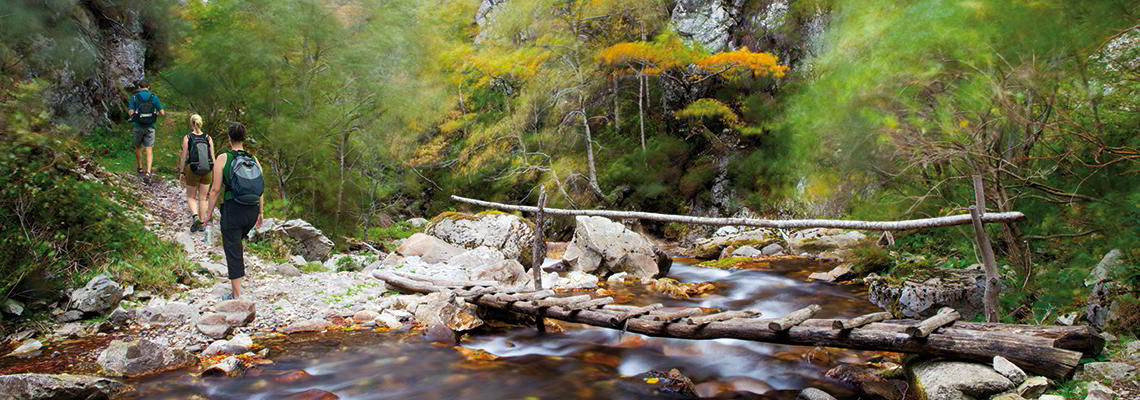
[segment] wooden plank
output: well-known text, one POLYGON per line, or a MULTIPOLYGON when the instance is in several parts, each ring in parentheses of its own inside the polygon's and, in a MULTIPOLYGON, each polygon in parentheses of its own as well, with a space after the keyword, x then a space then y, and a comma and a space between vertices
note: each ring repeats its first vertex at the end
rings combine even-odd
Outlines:
POLYGON ((572 311, 596 308, 611 304, 615 300, 611 297, 604 297, 567 305, 557 306, 560 308, 567 311, 572 311))
MULTIPOLYGON (((970 224, 972 219, 969 214, 898 221, 865 221, 818 219, 788 220, 768 220, 764 219, 699 217, 643 212, 610 210, 577 210, 546 208, 544 212, 552 215, 599 216, 616 219, 629 218, 658 221, 720 226, 726 225, 763 227, 781 229, 829 228, 880 231, 893 231, 922 229, 970 224)), ((452 199, 457 201, 489 208, 532 213, 537 211, 536 207, 511 205, 473 199, 452 195, 452 199)), ((1026 218, 1022 212, 1004 212, 1002 213, 987 213, 983 218, 984 223, 1005 223, 1019 221, 1026 218)))
POLYGON ((956 321, 960 318, 960 314, 954 309, 947 307, 943 307, 934 315, 916 324, 906 327, 906 333, 913 338, 923 338, 927 337, 935 330, 956 321))
POLYGON ((447 288, 469 288, 479 286, 496 287, 501 285, 501 283, 496 281, 456 281, 441 279, 423 275, 397 271, 394 274, 410 279, 426 282, 436 286, 439 286, 447 288))
POLYGON ((530 301, 544 298, 556 295, 552 290, 542 290, 544 291, 529 292, 513 294, 501 294, 486 296, 484 298, 492 298, 497 301, 507 302, 526 301, 530 301))
POLYGON ((879 322, 891 319, 892 314, 888 312, 879 312, 877 313, 872 313, 849 319, 834 319, 832 325, 833 329, 847 330, 856 328, 875 322, 879 322))
POLYGON ((655 321, 674 322, 683 318, 691 317, 701 315, 707 312, 699 308, 688 308, 677 311, 650 315, 646 317, 655 321))
POLYGON ((617 324, 622 323, 629 319, 639 317, 662 308, 665 307, 660 303, 641 307, 614 305, 604 307, 605 310, 612 311, 616 310, 621 312, 613 316, 609 321, 612 324, 617 324))
POLYGON ((591 295, 577 295, 579 296, 561 297, 549 297, 533 300, 529 300, 528 302, 532 303, 539 307, 548 307, 572 305, 572 304, 579 303, 591 300, 591 295))
POLYGON ((762 313, 752 310, 742 310, 740 311, 727 311, 700 316, 691 317, 687 319, 688 323, 698 325, 704 325, 713 322, 724 321, 742 318, 750 318, 758 316, 762 313))
MULTIPOLYGON (((543 291, 541 272, 541 267, 545 258, 545 242, 543 236, 543 211, 546 201, 546 194, 544 186, 540 186, 540 193, 535 214, 535 234, 532 251, 532 277, 536 291, 543 291)), ((546 332, 544 320, 540 315, 536 315, 536 328, 540 334, 546 332)))
POLYGON ((982 220, 982 216, 976 206, 971 206, 970 210, 973 221, 976 242, 982 257, 985 274, 985 291, 983 297, 983 303, 985 310, 985 314, 988 322, 998 322, 997 298, 999 290, 998 283, 998 273, 994 253, 988 235, 985 230, 982 220))
POLYGON ((821 310, 820 306, 816 304, 812 304, 808 306, 792 312, 781 318, 768 322, 768 329, 779 332, 788 330, 797 325, 809 319, 821 310))

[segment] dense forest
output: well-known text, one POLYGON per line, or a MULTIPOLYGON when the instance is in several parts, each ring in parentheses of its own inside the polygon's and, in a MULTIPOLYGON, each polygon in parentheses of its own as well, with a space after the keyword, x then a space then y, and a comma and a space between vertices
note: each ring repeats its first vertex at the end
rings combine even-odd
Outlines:
MULTIPOLYGON (((1038 313, 1071 304, 1074 290, 1041 291, 1083 273, 1110 248, 1122 248, 1133 260, 1140 229, 1138 73, 1138 7, 1133 1, 889 1, 885 2, 789 1, 468 0, 130 1, 4 1, 0 53, 4 145, 4 263, 29 266, 69 252, 61 267, 79 269, 125 257, 114 249, 94 255, 83 249, 105 235, 127 237, 117 217, 92 219, 93 211, 116 206, 101 203, 103 188, 63 171, 47 175, 36 163, 85 163, 83 154, 102 154, 124 138, 126 90, 134 80, 147 78, 171 111, 200 114, 217 141, 228 122, 241 121, 251 127, 254 148, 268 167, 271 215, 305 218, 341 238, 360 238, 411 216, 432 216, 455 207, 450 194, 514 203, 534 203, 540 184, 548 188, 551 206, 637 210, 708 216, 814 216, 889 219, 950 214, 973 202, 970 176, 983 176, 992 210, 1026 212, 1028 221, 994 229, 1001 264, 1008 265, 1007 282, 1020 289, 1006 299, 1010 307, 1028 306, 1038 313), (60 238, 49 233, 55 226, 106 226, 60 238), (36 191, 78 201, 75 215, 61 215, 62 202, 36 191), (75 186, 47 188, 63 179, 75 179, 75 186)), ((900 236, 900 254, 926 254, 946 265, 970 264, 977 260, 965 229, 900 236)), ((648 230, 674 241, 700 233, 681 225, 653 225, 648 230)), ((173 116, 161 129, 182 132, 187 125, 173 116)), ((558 225, 551 234, 567 236, 569 226, 558 225)), ((19 281, 6 278, 4 291, 19 281)), ((99 215, 123 215, 119 208, 99 215)))

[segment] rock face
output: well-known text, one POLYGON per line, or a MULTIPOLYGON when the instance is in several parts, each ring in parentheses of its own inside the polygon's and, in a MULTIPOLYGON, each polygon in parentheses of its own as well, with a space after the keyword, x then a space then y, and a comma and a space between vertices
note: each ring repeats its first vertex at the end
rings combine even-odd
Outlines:
POLYGON ((97 362, 106 374, 116 376, 137 377, 179 368, 192 364, 196 361, 191 355, 181 350, 172 349, 146 339, 142 339, 134 342, 115 340, 104 350, 99 355, 97 362))
POLYGON ((535 235, 533 224, 518 216, 500 213, 484 213, 473 215, 458 213, 445 213, 433 219, 432 223, 425 229, 425 233, 439 238, 451 244, 468 249, 473 249, 485 246, 500 251, 507 259, 515 259, 524 264, 529 263, 535 235))
POLYGON ((737 26, 740 8, 745 1, 739 0, 678 0, 672 11, 671 22, 674 28, 681 36, 701 45, 710 52, 714 52, 731 49, 732 30, 737 26))
POLYGON ((69 307, 76 310, 86 313, 104 314, 113 310, 117 307, 118 303, 122 300, 124 288, 119 284, 115 282, 105 275, 101 275, 94 278, 83 287, 75 290, 71 293, 69 307))
POLYGON ((602 217, 578 216, 573 240, 563 256, 563 260, 569 264, 573 270, 597 274, 626 272, 635 277, 642 278, 657 277, 667 272, 672 260, 655 248, 650 241, 638 233, 628 230, 621 224, 602 217))
POLYGON ((920 398, 931 400, 957 400, 975 398, 981 398, 1013 389, 1014 384, 1008 379, 987 366, 968 362, 950 361, 926 361, 915 364, 909 368, 914 381, 915 388, 920 392, 920 398))
POLYGON ((396 251, 400 255, 406 257, 418 257, 428 263, 440 263, 445 262, 458 255, 464 253, 464 249, 446 242, 433 236, 421 233, 416 233, 404 241, 396 251))
POLYGON ((263 227, 256 231, 255 240, 275 239, 281 240, 289 246, 292 253, 301 256, 308 261, 318 261, 322 262, 328 259, 334 246, 333 242, 329 239, 318 229, 311 224, 301 219, 295 219, 283 222, 270 219, 263 222, 263 227))
POLYGON ((55 375, 47 374, 17 374, 0 376, 0 400, 52 400, 75 399, 108 399, 126 388, 125 384, 115 380, 101 377, 64 374, 55 375))
POLYGON ((983 310, 982 298, 984 293, 984 273, 980 271, 938 268, 918 272, 913 276, 901 281, 893 278, 881 277, 869 278, 870 286, 869 301, 899 316, 910 318, 920 318, 932 315, 942 307, 951 307, 958 311, 965 319, 969 319, 983 310))

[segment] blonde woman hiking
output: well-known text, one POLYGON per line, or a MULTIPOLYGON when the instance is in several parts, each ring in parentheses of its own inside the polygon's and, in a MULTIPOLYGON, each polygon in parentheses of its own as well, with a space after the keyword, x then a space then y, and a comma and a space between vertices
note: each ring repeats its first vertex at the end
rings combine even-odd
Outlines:
POLYGON ((213 175, 213 164, 215 149, 212 137, 202 131, 203 121, 202 116, 193 113, 190 117, 191 132, 185 135, 182 141, 181 152, 179 164, 179 172, 182 181, 186 187, 186 199, 192 218, 190 232, 205 231, 200 213, 204 214, 212 211, 208 206, 208 194, 213 175))

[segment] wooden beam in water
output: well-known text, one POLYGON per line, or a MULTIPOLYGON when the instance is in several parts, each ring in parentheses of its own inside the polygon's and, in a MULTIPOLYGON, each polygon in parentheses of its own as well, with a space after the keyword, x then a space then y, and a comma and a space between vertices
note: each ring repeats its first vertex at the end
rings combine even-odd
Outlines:
POLYGON ((792 312, 781 318, 768 322, 768 329, 778 332, 786 331, 797 325, 802 323, 812 317, 822 309, 818 304, 812 304, 808 306, 792 312))

